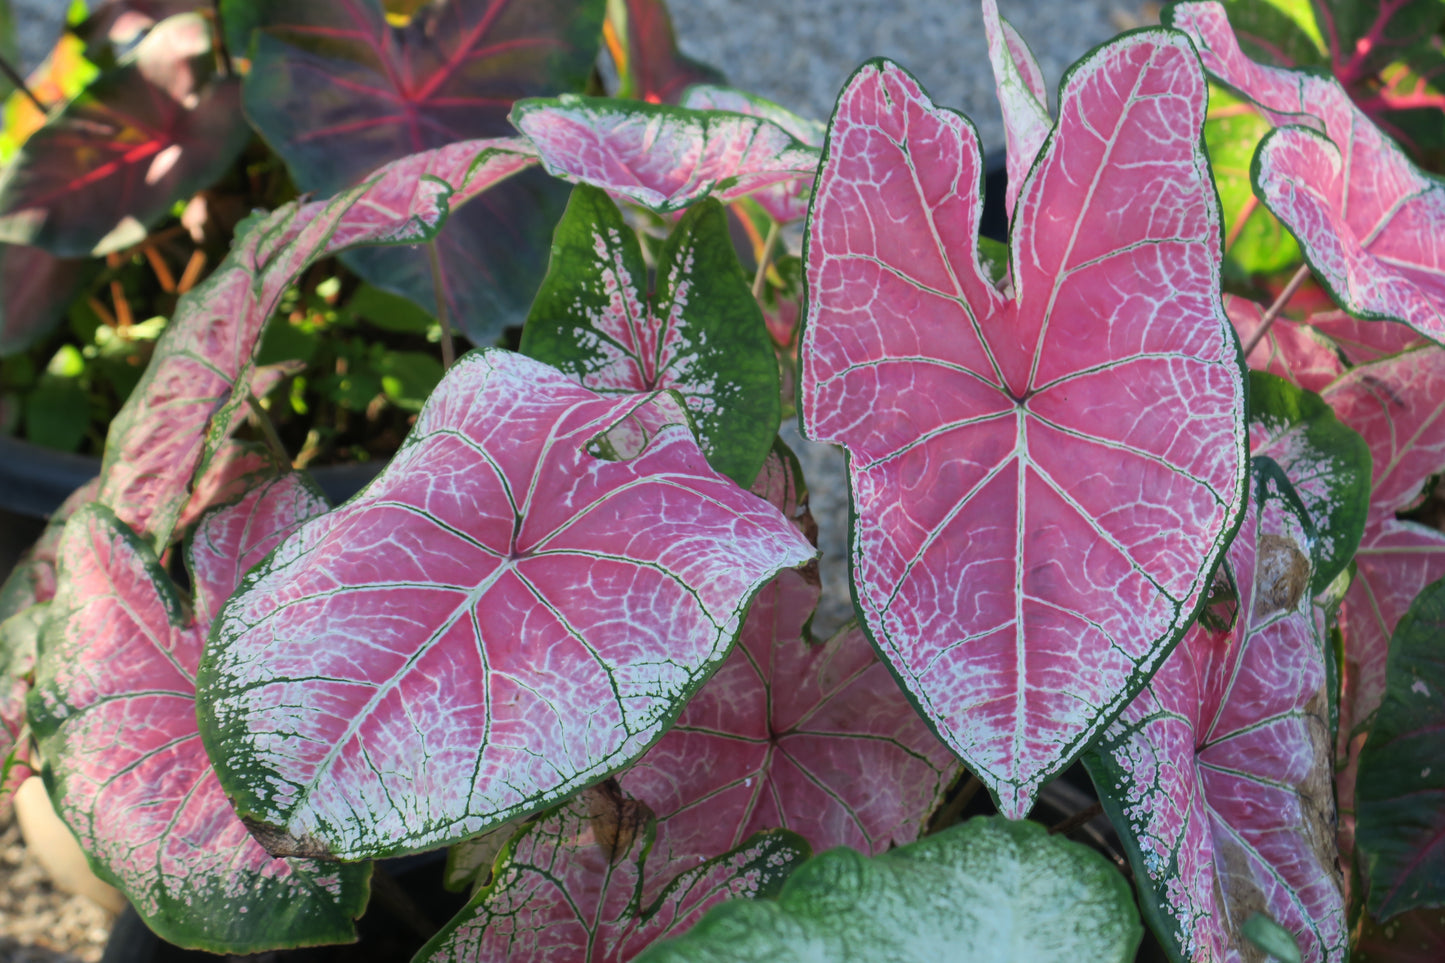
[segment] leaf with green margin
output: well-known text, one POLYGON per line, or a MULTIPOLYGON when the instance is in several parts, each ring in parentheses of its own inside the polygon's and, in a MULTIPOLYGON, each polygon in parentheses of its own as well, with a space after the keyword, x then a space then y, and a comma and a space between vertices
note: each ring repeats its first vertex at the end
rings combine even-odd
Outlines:
POLYGON ((1369 511, 1372 475, 1370 450, 1362 436, 1338 420, 1332 408, 1317 394, 1297 387, 1274 375, 1254 370, 1250 378, 1251 455, 1268 457, 1281 467, 1309 513, 1317 534, 1312 549, 1313 570, 1307 594, 1312 597, 1322 593, 1349 565, 1359 545, 1369 511))
POLYGON ((1417 596, 1394 630, 1389 649, 1384 696, 1360 756, 1356 794, 1356 842, 1368 884, 1368 905, 1371 913, 1383 922, 1411 909, 1445 906, 1445 647, 1445 579, 1431 584, 1417 596))
POLYGON ((194 480, 201 477, 244 413, 250 373, 261 332, 288 287, 317 259, 358 244, 402 244, 428 241, 448 214, 450 202, 475 195, 533 162, 525 145, 514 139, 464 142, 405 158, 381 168, 363 183, 327 201, 293 202, 264 217, 257 215, 239 227, 231 252, 206 281, 182 297, 138 385, 112 423, 107 439, 99 499, 115 510, 122 520, 160 545, 168 543, 194 480))
POLYGON ((1312 8, 1313 0, 1224 0, 1229 20, 1243 48, 1251 57, 1280 67, 1325 66, 1328 62, 1325 41, 1321 33, 1312 8))
POLYGON ((771 448, 780 420, 778 367, 767 329, 732 245, 725 211, 711 198, 693 207, 674 228, 658 255, 656 293, 647 296, 647 268, 638 239, 604 191, 579 184, 557 228, 549 272, 531 309, 519 350, 566 373, 593 391, 610 396, 666 389, 678 392, 693 419, 699 444, 711 465, 745 487, 750 485, 771 448))
POLYGON ((1205 140, 1210 156, 1210 166, 1225 218, 1226 267, 1246 276, 1276 273, 1299 263, 1302 256, 1295 238, 1256 197, 1250 175, 1251 163, 1259 142, 1273 126, 1247 103, 1216 84, 1211 84, 1209 108, 1205 126, 1205 140))
POLYGON ((693 439, 680 401, 669 392, 610 398, 595 394, 554 369, 516 353, 483 349, 459 358, 428 401, 403 447, 382 474, 348 504, 303 526, 253 573, 216 622, 199 677, 201 728, 213 762, 237 809, 274 853, 355 859, 445 845, 554 803, 629 763, 655 741, 731 648, 752 595, 779 570, 807 563, 816 551, 775 508, 710 469, 693 439))
POLYGON ((819 152, 773 122, 759 116, 572 95, 518 101, 510 113, 513 124, 532 142, 548 172, 561 179, 602 188, 661 214, 677 211, 710 194, 724 203, 778 184, 815 175, 819 152))
POLYGON ((28 140, 0 177, 0 241, 41 247, 60 257, 108 254, 141 241, 149 227, 168 214, 174 202, 213 182, 232 162, 251 136, 241 112, 239 80, 215 75, 209 23, 197 13, 172 17, 154 28, 128 57, 92 82, 28 140))
MULTIPOLYGON (((244 107, 254 126, 284 160, 300 188, 326 195, 352 186, 383 163, 462 140, 507 136, 507 112, 515 99, 583 88, 595 62, 606 0, 453 0, 415 5, 405 26, 391 26, 381 0, 298 3, 291 0, 227 0, 221 5, 232 50, 250 52, 252 64, 244 86, 244 107)), ((436 238, 440 283, 450 318, 477 344, 491 343, 506 325, 520 325, 546 269, 547 244, 566 197, 565 189, 537 171, 529 171, 457 212, 436 238)), ((424 249, 349 252, 343 259, 373 285, 404 296, 436 315, 433 275, 424 249)))
POLYGON ((1128 851, 1146 918, 1173 960, 1239 961, 1240 927, 1251 913, 1264 911, 1305 942, 1305 960, 1337 963, 1347 951, 1347 934, 1336 859, 1325 659, 1306 585, 1313 525, 1282 471, 1267 458, 1255 459, 1249 515, 1226 556, 1239 585, 1241 621, 1231 634, 1195 627, 1085 759, 1106 808, 1128 851))
POLYGON ((479 892, 415 957, 415 963, 496 963, 561 960, 577 963, 626 963, 654 941, 682 932, 712 906, 730 898, 764 898, 774 894, 793 867, 808 858, 809 848, 801 838, 780 829, 756 834, 728 853, 698 864, 670 881, 652 879, 654 868, 650 862, 657 819, 646 807, 607 783, 585 792, 522 829, 504 848, 494 881, 479 892), (662 894, 653 902, 644 897, 644 881, 656 883, 662 894))
POLYGON ((122 889, 146 924, 171 943, 232 954, 349 940, 368 895, 369 866, 272 859, 248 833, 224 795, 198 736, 194 679, 211 616, 245 571, 300 522, 325 510, 324 500, 293 474, 251 491, 242 501, 207 516, 186 556, 197 598, 192 612, 150 548, 101 504, 86 505, 68 521, 59 549, 59 587, 41 644, 29 709, 52 801, 89 856, 98 875, 122 889))
POLYGON ((638 958, 638 963, 738 963, 792 960, 879 960, 925 963, 946 959, 1112 963, 1133 960, 1142 932, 1128 885, 1114 867, 1096 853, 1030 822, 980 817, 871 859, 845 848, 834 849, 807 862, 791 875, 776 898, 724 903, 682 937, 655 945, 638 958))

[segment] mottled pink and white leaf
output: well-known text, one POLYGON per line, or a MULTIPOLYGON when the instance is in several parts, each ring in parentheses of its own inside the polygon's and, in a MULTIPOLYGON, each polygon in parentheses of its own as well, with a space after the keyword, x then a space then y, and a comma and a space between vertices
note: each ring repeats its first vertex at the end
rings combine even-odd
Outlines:
POLYGON ((1326 963, 1345 960, 1348 938, 1334 839, 1334 807, 1325 656, 1307 591, 1313 526, 1277 466, 1262 458, 1256 462, 1254 499, 1227 558, 1239 584, 1241 619, 1233 632, 1214 632, 1196 625, 1086 759, 1106 807, 1128 850, 1145 915, 1174 960, 1215 962, 1253 960, 1241 930, 1254 913, 1266 914, 1295 936, 1304 961, 1326 963))
POLYGON ((1245 466, 1244 388, 1236 341, 1219 304, 1221 225, 1201 141, 1206 82, 1184 37, 1158 30, 1134 33, 1091 54, 1067 76, 1058 125, 1020 193, 1011 244, 1013 298, 991 285, 977 259, 981 150, 966 120, 932 104, 911 76, 887 61, 866 64, 845 89, 833 119, 810 218, 807 317, 802 346, 801 414, 808 436, 848 448, 853 506, 852 575, 864 626, 935 729, 992 791, 1005 814, 1022 818, 1042 782, 1069 762, 1144 683, 1193 617, 1242 512, 1245 466))
POLYGON ((813 176, 819 158, 816 151, 773 122, 756 116, 569 95, 557 98, 521 100, 512 108, 512 123, 534 144, 548 172, 565 180, 597 186, 661 213, 679 210, 707 195, 726 202, 776 184, 813 176))
MULTIPOLYGON (((1333 346, 1316 332, 1312 326, 1277 318, 1245 359, 1251 369, 1270 373, 1306 390, 1319 392, 1335 380, 1345 368, 1333 346)), ((1259 328, 1263 317, 1263 309, 1260 304, 1231 294, 1225 294, 1223 300, 1226 312, 1242 343, 1248 343, 1259 328)))
POLYGON ((375 482, 346 505, 302 527, 255 572, 218 618, 201 674, 201 730, 228 793, 274 853, 327 853, 346 859, 446 844, 548 805, 624 766, 654 742, 733 644, 751 595, 781 569, 806 563, 815 552, 779 512, 707 467, 679 402, 668 392, 605 399, 530 358, 489 350, 459 359, 431 397, 399 454, 375 482))
POLYGON ((1053 125, 1047 106, 1048 98, 1039 66, 1023 39, 1011 25, 1000 17, 996 0, 983 0, 983 17, 996 90, 1004 118, 1006 142, 1007 186, 1005 202, 1007 216, 1011 219, 1024 181, 1053 125))
POLYGON ((101 504, 85 506, 67 523, 59 550, 59 588, 40 650, 29 713, 45 762, 52 799, 102 877, 119 887, 149 926, 172 943, 226 953, 248 953, 276 947, 348 940, 366 900, 369 867, 272 859, 250 835, 227 801, 202 745, 197 726, 195 676, 214 601, 234 590, 241 563, 325 506, 294 474, 252 491, 244 500, 204 519, 189 565, 202 604, 192 613, 149 547, 101 504))

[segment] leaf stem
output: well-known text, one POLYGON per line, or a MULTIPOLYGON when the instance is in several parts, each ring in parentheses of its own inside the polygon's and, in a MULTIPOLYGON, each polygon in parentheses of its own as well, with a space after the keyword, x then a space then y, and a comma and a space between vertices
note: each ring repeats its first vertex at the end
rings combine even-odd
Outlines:
POLYGON ((48 114, 48 109, 29 88, 24 79, 10 62, 0 55, 0 70, 15 88, 22 92, 42 116, 48 114))
POLYGON ((955 796, 933 815, 925 835, 931 835, 957 823, 960 816, 982 787, 982 782, 971 772, 966 781, 955 796))
POLYGON ((439 256, 436 249, 436 244, 434 240, 426 245, 436 307, 436 316, 441 328, 441 352, 444 369, 449 369, 455 363, 455 350, 452 331, 444 294, 439 256))
POLYGON ((234 68, 225 39, 221 9, 221 0, 212 0, 213 26, 213 36, 214 46, 221 71, 222 77, 231 77, 234 73, 234 68))
POLYGON ((1103 813, 1103 804, 1097 801, 1088 807, 1066 818, 1049 829, 1049 835, 1067 835, 1081 827, 1103 813))
POLYGON ((780 224, 775 220, 770 227, 760 252, 756 271, 752 286, 752 293, 755 299, 761 298, 766 276, 766 272, 770 262, 772 251, 780 234, 780 224))
POLYGON ((247 395, 247 402, 251 415, 260 428, 267 446, 283 465, 292 465, 292 461, 271 419, 254 394, 248 390, 247 395))
POLYGON ((1262 318, 1259 326, 1243 347, 1243 354, 1246 359, 1266 335, 1269 329, 1288 303, 1310 275, 1309 264, 1303 264, 1268 309, 1262 318))

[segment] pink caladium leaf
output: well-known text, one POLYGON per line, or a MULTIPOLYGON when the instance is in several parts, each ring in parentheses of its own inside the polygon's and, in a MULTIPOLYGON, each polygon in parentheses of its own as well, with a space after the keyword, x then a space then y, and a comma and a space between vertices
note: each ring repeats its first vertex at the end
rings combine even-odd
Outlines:
MULTIPOLYGON (((250 52, 251 68, 243 87, 247 117, 286 162, 299 187, 326 195, 351 187, 386 162, 463 140, 509 136, 507 113, 515 99, 583 89, 596 60, 605 0, 430 0, 407 3, 402 24, 392 24, 393 5, 376 0, 300 3, 289 0, 227 0, 224 7, 232 50, 250 52)), ((457 213, 435 239, 439 280, 449 315, 476 344, 491 343, 506 325, 520 324, 546 268, 550 232, 566 201, 566 190, 539 171, 527 171, 457 213)), ((372 284, 405 296, 435 314, 437 310, 434 282, 427 251, 400 248, 347 253, 346 261, 372 284)))
POLYGON ((27 725, 26 703, 35 662, 38 636, 48 613, 48 603, 37 603, 0 621, 0 812, 6 811, 13 793, 32 772, 31 743, 27 725))
POLYGON ((669 389, 681 396, 696 426, 698 441, 711 466, 743 485, 750 485, 772 445, 780 420, 778 365, 759 307, 734 251, 724 209, 710 198, 692 208, 678 223, 658 254, 655 293, 647 292, 648 271, 637 236, 604 191, 579 184, 557 228, 549 272, 532 306, 519 350, 566 373, 597 393, 613 395, 669 389))
POLYGON ((1255 101, 1276 124, 1308 124, 1281 128, 1266 136, 1255 157, 1253 177, 1258 195, 1296 237, 1316 275, 1342 307, 1362 318, 1401 320, 1433 340, 1445 340, 1445 186, 1418 169, 1354 104, 1334 79, 1259 65, 1245 58, 1218 2, 1186 2, 1168 8, 1169 23, 1191 35, 1209 72, 1255 101))
POLYGON ((1063 88, 1059 123, 1019 194, 1011 250, 1014 298, 992 286, 977 261, 981 159, 977 138, 964 118, 934 106, 911 76, 887 61, 863 66, 844 90, 832 122, 808 229, 808 312, 802 344, 801 417, 809 437, 847 446, 853 502, 852 577, 864 626, 933 727, 992 791, 1006 816, 1023 817, 1041 783, 1079 753, 1147 679, 1201 606, 1212 573, 1242 515, 1246 452, 1243 374, 1236 340, 1219 304, 1220 236, 1217 205, 1200 139, 1206 84, 1185 38, 1155 29, 1103 46, 1073 68, 1063 88))
POLYGON ((20 245, 0 244, 0 290, 5 293, 0 305, 0 357, 24 350, 49 333, 64 317, 67 306, 75 297, 87 268, 81 260, 59 258, 40 248, 20 245))
MULTIPOLYGON (((1276 375, 1305 390, 1319 392, 1334 381, 1345 369, 1334 347, 1310 326, 1278 318, 1245 359, 1251 369, 1276 375)), ((1243 343, 1248 342, 1259 328, 1263 317, 1263 309, 1258 303, 1230 294, 1224 294, 1225 311, 1243 343)))
POLYGON ((773 122, 757 116, 570 95, 555 98, 518 101, 511 114, 513 124, 534 144, 548 172, 565 180, 597 186, 660 213, 677 211, 710 194, 724 203, 777 184, 814 176, 819 153, 773 122))
POLYGON ((1232 634, 1194 628, 1086 758, 1107 810, 1129 852, 1146 917, 1174 959, 1194 961, 1246 960, 1241 929, 1250 915, 1263 912, 1293 934, 1307 963, 1344 961, 1349 942, 1336 860, 1325 656, 1307 594, 1313 525, 1277 465, 1262 457, 1255 462, 1255 488, 1250 511, 1227 556, 1240 590, 1240 621, 1232 634))
MULTIPOLYGON (((657 838, 649 857, 653 875, 644 885, 643 900, 648 903, 672 874, 740 845, 750 834, 777 826, 797 832, 817 851, 846 845, 872 856, 917 838, 956 771, 951 752, 933 736, 858 628, 846 629, 825 643, 813 643, 807 632, 821 593, 816 572, 791 570, 782 573, 760 591, 744 623, 738 648, 688 705, 673 728, 619 779, 621 787, 658 815, 657 838)), ((753 489, 807 529, 812 528, 800 471, 791 452, 779 444, 753 489)))
POLYGON ((0 178, 0 241, 39 246, 58 256, 76 257, 113 252, 142 240, 148 227, 169 212, 173 203, 215 180, 243 148, 250 135, 240 108, 240 83, 234 78, 214 77, 209 23, 200 14, 171 17, 153 29, 116 69, 101 76, 31 136, 0 178))
POLYGON ((324 502, 293 474, 264 486, 203 520, 188 559, 198 602, 192 612, 148 546, 100 503, 81 508, 66 526, 59 550, 60 587, 42 640, 29 707, 53 802, 103 877, 121 889, 148 925, 170 942, 225 953, 245 953, 286 946, 353 939, 353 920, 365 905, 370 867, 274 859, 251 837, 228 803, 204 750, 197 727, 195 675, 216 601, 231 593, 245 565, 257 559, 305 519, 325 510, 324 502))
POLYGON ((1369 911, 1383 921, 1411 909, 1445 905, 1445 768, 1445 657, 1440 640, 1445 637, 1445 582, 1433 582, 1413 602, 1397 626, 1390 644, 1383 700, 1360 756, 1356 795, 1356 842, 1366 874, 1369 911))
POLYGON ((1312 598, 1324 592, 1349 565, 1360 543, 1370 507, 1372 471, 1370 449, 1362 437, 1339 420, 1329 405, 1319 396, 1266 372, 1250 373, 1251 456, 1270 458, 1283 470, 1308 513, 1317 533, 1312 546, 1312 574, 1307 594, 1312 598))
POLYGON ((1026 177, 1053 126, 1047 107, 1048 99, 1041 70, 1022 38, 1012 26, 1000 17, 996 0, 983 0, 983 15, 995 85, 1005 124, 1007 176, 1008 186, 1005 199, 1007 216, 1011 219, 1016 206, 1017 198, 1026 177))
POLYGON ((1429 342, 1407 325, 1386 321, 1362 321, 1343 311, 1335 310, 1309 315, 1309 326, 1325 334, 1350 364, 1361 364, 1425 345, 1429 342))
POLYGON ((459 359, 428 401, 400 452, 377 480, 343 507, 304 526, 253 574, 219 616, 202 669, 200 718, 208 749, 237 808, 273 852, 359 858, 447 844, 546 806, 626 765, 657 739, 732 645, 752 594, 781 569, 806 563, 816 553, 776 509, 709 469, 688 428, 685 410, 670 392, 602 398, 557 371, 519 355, 493 349, 459 359))
POLYGON ((277 307, 285 290, 313 260, 359 244, 417 243, 430 239, 447 215, 449 203, 460 203, 534 162, 527 148, 513 139, 465 142, 403 159, 385 167, 361 185, 324 202, 291 203, 242 231, 229 256, 205 282, 183 296, 140 382, 112 424, 107 443, 99 499, 114 509, 122 520, 160 546, 168 542, 194 479, 202 474, 243 413, 252 361, 264 324, 277 307))
POLYGON ((552 960, 580 963, 627 963, 654 941, 684 932, 712 906, 726 899, 772 896, 794 867, 811 855, 805 841, 785 831, 760 832, 732 851, 661 880, 654 841, 656 819, 646 806, 606 783, 588 790, 527 826, 504 847, 495 878, 415 956, 417 963, 535 963, 552 960), (644 895, 646 882, 656 882, 661 894, 654 900, 644 895))
POLYGON ((617 97, 643 100, 654 103, 676 103, 690 85, 722 82, 722 74, 712 67, 680 54, 670 15, 664 0, 610 0, 604 36, 618 74, 617 97))

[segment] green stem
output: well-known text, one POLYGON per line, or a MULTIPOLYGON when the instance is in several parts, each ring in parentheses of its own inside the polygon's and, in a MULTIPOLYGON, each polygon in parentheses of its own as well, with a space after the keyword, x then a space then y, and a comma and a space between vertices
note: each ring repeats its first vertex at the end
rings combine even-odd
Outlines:
POLYGON ((247 391, 247 403, 253 418, 260 428, 264 439, 268 447, 283 465, 291 465, 292 461, 271 419, 254 394, 247 391))
POLYGON ((455 363, 455 350, 452 331, 444 294, 439 257, 434 240, 426 245, 436 307, 437 319, 441 327, 441 352, 444 369, 449 369, 455 363))
POLYGON ((772 251, 780 234, 780 225, 775 220, 770 227, 763 244, 752 286, 752 293, 755 299, 761 298, 766 276, 766 271, 770 263, 772 251))

